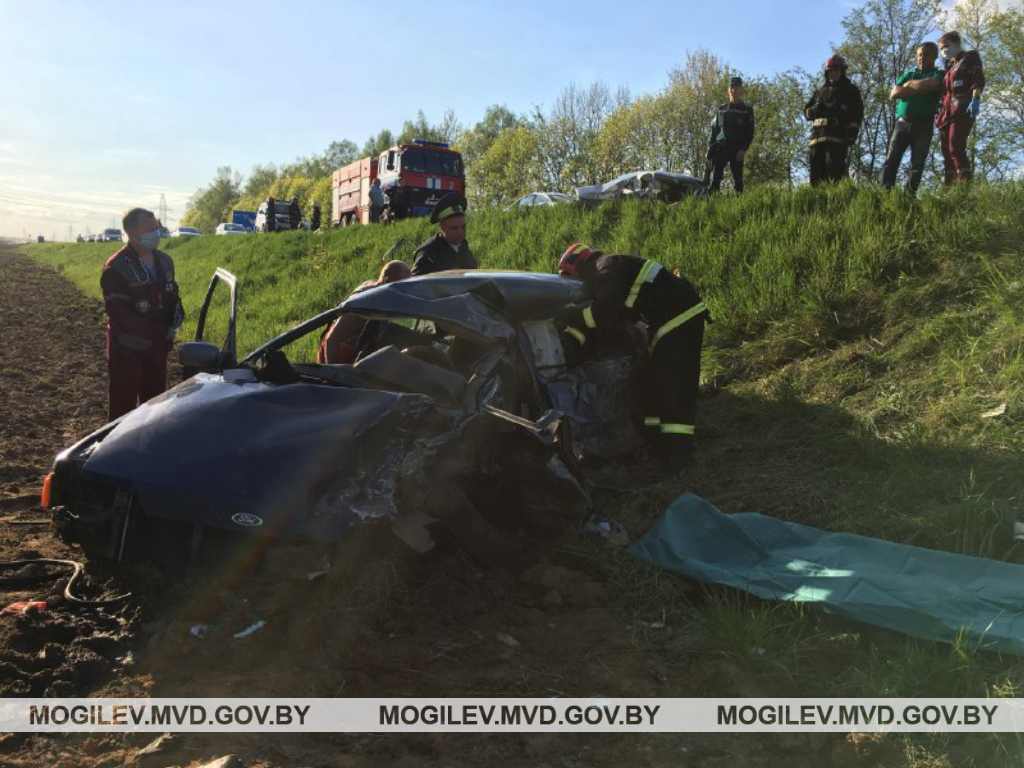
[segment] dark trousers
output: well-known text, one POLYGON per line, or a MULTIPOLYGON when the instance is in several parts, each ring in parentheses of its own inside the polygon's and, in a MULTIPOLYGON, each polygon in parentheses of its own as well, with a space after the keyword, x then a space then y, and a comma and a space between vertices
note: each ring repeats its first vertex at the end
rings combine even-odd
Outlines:
POLYGON ((907 188, 912 193, 916 193, 921 182, 933 135, 933 121, 929 118, 910 121, 898 121, 890 139, 887 155, 883 169, 882 184, 886 189, 890 189, 895 185, 900 165, 907 148, 911 148, 911 165, 907 188))
POLYGON ((741 194, 743 190, 743 161, 736 158, 736 152, 722 149, 711 160, 713 169, 710 192, 718 192, 724 175, 724 168, 728 164, 731 170, 735 191, 741 194))
POLYGON ((822 141, 810 147, 810 184, 815 185, 821 182, 838 182, 848 177, 848 145, 841 141, 822 141))
POLYGON ((939 128, 940 136, 940 145, 942 150, 944 162, 944 184, 950 185, 956 182, 963 182, 970 181, 973 175, 971 163, 967 151, 967 142, 974 123, 973 119, 969 117, 958 117, 939 128))
POLYGON ((691 320, 662 337, 655 347, 652 358, 652 372, 655 413, 649 413, 645 420, 645 432, 663 455, 677 454, 693 449, 695 419, 699 389, 704 320, 702 316, 691 320))
POLYGON ((142 357, 115 344, 108 351, 108 372, 109 376, 108 397, 108 420, 112 421, 150 399, 166 391, 167 365, 167 354, 159 354, 142 357))

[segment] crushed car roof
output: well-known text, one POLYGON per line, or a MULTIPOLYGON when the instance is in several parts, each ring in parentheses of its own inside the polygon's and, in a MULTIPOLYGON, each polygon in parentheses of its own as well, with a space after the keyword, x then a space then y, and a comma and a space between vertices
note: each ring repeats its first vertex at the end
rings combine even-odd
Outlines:
POLYGON ((697 177, 687 174, 663 171, 635 171, 623 174, 603 184, 581 187, 577 188, 577 197, 581 200, 593 200, 614 199, 626 194, 636 194, 643 196, 660 191, 667 188, 672 189, 691 188, 696 193, 704 190, 703 182, 697 177))

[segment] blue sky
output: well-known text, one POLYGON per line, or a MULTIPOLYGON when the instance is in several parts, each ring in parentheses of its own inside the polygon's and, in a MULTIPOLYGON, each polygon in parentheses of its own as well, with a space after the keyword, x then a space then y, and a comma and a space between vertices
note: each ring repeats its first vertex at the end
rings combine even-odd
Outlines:
POLYGON ((174 223, 192 192, 210 182, 218 166, 229 165, 245 174, 256 163, 282 163, 323 150, 332 140, 348 138, 359 144, 385 126, 395 131, 421 108, 433 123, 452 107, 463 124, 475 124, 489 104, 502 103, 519 113, 550 104, 566 85, 603 81, 613 88, 625 84, 635 96, 662 88, 669 68, 683 61, 686 51, 704 47, 746 74, 768 74, 798 65, 816 69, 842 37, 841 19, 856 4, 847 0, 734 0, 730 2, 594 1, 432 4, 422 3, 278 2, 232 3, 22 2, 0 0, 0 105, 0 235, 68 233, 105 227, 131 204, 155 208, 164 193, 174 223))

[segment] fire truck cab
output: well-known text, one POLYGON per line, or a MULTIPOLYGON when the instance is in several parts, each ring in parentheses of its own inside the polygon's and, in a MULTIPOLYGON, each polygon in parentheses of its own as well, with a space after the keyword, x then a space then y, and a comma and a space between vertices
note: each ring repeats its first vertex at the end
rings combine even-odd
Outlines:
POLYGON ((333 172, 332 179, 332 223, 336 226, 370 223, 370 187, 373 180, 379 177, 387 203, 383 216, 384 220, 394 220, 411 216, 429 216, 434 204, 450 190, 465 194, 464 168, 461 155, 446 144, 417 139, 409 144, 401 144, 384 151, 379 156, 356 161, 333 172))

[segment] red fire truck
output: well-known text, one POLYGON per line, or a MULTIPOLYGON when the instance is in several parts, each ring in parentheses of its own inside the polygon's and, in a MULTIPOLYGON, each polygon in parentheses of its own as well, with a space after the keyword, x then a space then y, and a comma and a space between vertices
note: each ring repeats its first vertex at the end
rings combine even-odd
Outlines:
POLYGON ((429 215, 433 206, 448 191, 466 192, 462 156, 444 143, 416 139, 411 144, 400 144, 383 152, 377 157, 365 158, 338 169, 332 174, 332 222, 335 226, 369 222, 369 191, 372 180, 379 176, 387 201, 386 217, 393 219, 429 215))

